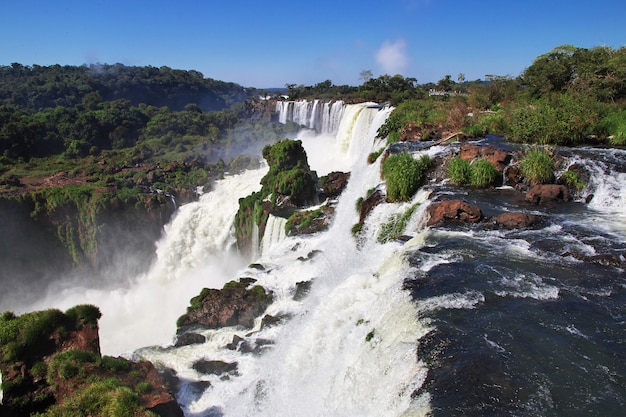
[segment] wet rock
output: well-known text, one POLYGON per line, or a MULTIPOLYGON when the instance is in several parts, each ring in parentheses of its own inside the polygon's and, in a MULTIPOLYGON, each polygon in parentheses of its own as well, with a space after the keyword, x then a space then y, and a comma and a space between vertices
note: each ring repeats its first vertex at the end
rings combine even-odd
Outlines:
POLYGON ((249 288, 247 283, 243 282, 231 281, 225 285, 222 290, 208 289, 203 290, 200 295, 192 299, 192 307, 188 308, 187 313, 178 320, 178 328, 197 325, 207 328, 216 328, 239 325, 248 328, 253 328, 254 320, 263 313, 272 300, 272 293, 267 293, 263 287, 257 285, 249 288))
POLYGON ((175 347, 179 347, 191 345, 196 344, 201 344, 206 342, 206 337, 202 335, 195 333, 183 333, 177 337, 176 344, 175 342, 175 347))
POLYGON ((362 203, 360 213, 359 223, 363 223, 369 214, 376 206, 385 201, 385 197, 381 190, 377 189, 369 195, 367 197, 362 203))
POLYGON ((525 197, 527 201, 536 204, 547 204, 565 202, 569 200, 569 192, 567 187, 563 185, 553 184, 541 184, 533 186, 527 193, 525 197))
POLYGON ((530 214, 522 212, 506 212, 501 214, 494 218, 494 222, 496 226, 508 229, 525 228, 533 225, 537 223, 540 219, 535 215, 530 214))
POLYGON ((296 289, 295 293, 293 297, 293 300, 298 301, 300 301, 306 297, 310 291, 312 283, 312 281, 302 281, 296 283, 296 289))
POLYGON ((192 368, 198 372, 207 375, 215 375, 232 374, 236 374, 238 366, 237 362, 228 362, 212 360, 206 360, 202 359, 193 363, 192 368))
POLYGON ((348 181, 350 177, 350 173, 347 173, 335 171, 328 174, 320 179, 320 183, 322 190, 323 195, 320 197, 331 198, 335 198, 339 196, 343 191, 347 185, 348 181))
POLYGON ((448 200, 434 203, 427 207, 427 212, 430 218, 427 222, 427 226, 440 225, 450 223, 476 223, 482 220, 483 216, 480 208, 462 200, 448 200))

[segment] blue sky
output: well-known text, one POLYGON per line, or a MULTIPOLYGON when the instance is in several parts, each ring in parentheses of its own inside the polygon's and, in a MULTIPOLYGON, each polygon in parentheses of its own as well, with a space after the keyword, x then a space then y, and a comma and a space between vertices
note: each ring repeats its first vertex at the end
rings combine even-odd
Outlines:
POLYGON ((450 73, 454 80, 462 72, 467 80, 484 79, 486 74, 518 76, 538 56, 564 43, 586 48, 603 45, 615 48, 626 46, 626 0, 465 1, 451 0, 321 0, 302 2, 295 0, 250 1, 176 0, 0 0, 0 66, 18 62, 25 65, 77 65, 97 63, 159 66, 200 71, 207 77, 257 88, 283 87, 288 83, 310 85, 329 79, 335 84, 359 85, 361 70, 371 70, 374 76, 399 74, 417 79, 418 83, 435 82, 450 73))

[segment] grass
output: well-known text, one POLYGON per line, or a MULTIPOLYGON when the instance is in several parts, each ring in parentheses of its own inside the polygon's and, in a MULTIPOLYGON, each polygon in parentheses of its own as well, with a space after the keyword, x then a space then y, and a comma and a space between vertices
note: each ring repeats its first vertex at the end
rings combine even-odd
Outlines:
POLYGON ((387 201, 394 202, 409 201, 422 184, 426 170, 430 164, 430 158, 426 155, 422 156, 419 160, 414 158, 411 154, 394 154, 390 156, 384 161, 382 169, 382 177, 386 180, 387 190, 387 201))
POLYGON ((498 176, 498 172, 494 165, 488 161, 482 158, 474 161, 471 165, 471 171, 470 182, 472 186, 477 187, 487 187, 493 184, 498 176))
POLYGON ((457 185, 461 185, 470 183, 471 179, 471 175, 472 169, 469 162, 459 157, 454 157, 449 161, 448 168, 448 176, 453 183, 457 185))
POLYGON ((519 163, 520 170, 524 177, 532 184, 542 184, 550 182, 554 179, 554 162, 552 158, 543 148, 536 147, 527 151, 519 163))

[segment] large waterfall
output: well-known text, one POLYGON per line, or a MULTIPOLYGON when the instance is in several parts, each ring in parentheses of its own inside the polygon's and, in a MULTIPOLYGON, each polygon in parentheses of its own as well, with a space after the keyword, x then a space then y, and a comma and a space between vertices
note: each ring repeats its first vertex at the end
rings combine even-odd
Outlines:
MULTIPOLYGON (((542 207, 523 203, 513 189, 480 191, 450 186, 447 182, 426 184, 408 203, 380 203, 367 217, 357 241, 350 230, 359 219, 354 203, 373 189, 386 189, 380 178, 380 161, 367 165, 367 155, 387 145, 376 133, 393 109, 367 104, 350 105, 342 102, 279 102, 276 109, 282 122, 292 121, 305 127, 299 134, 313 170, 322 175, 335 170, 351 172, 349 183, 337 202, 334 220, 328 231, 306 236, 284 236, 284 219, 271 217, 255 259, 241 259, 233 250, 232 226, 238 199, 258 190, 265 168, 224 179, 197 202, 182 206, 157 245, 158 262, 144 275, 132 278, 126 288, 113 290, 64 289, 40 305, 64 308, 85 301, 102 307, 101 336, 103 353, 145 358, 176 373, 179 380, 178 398, 187 416, 451 416, 620 415, 626 407, 626 345, 626 274, 624 270, 626 247, 626 150, 558 148, 559 155, 591 172, 591 179, 570 204, 542 207), (276 324, 264 327, 259 319, 252 330, 233 327, 200 331, 206 343, 172 348, 176 319, 202 287, 221 288, 226 281, 252 277, 275 297, 265 313, 280 319, 276 324), (503 230, 488 226, 425 228, 426 208, 440 197, 465 199, 481 206, 487 215, 519 210, 535 214, 542 221, 534 228, 503 230), (380 243, 378 237, 389 222, 412 209, 401 239, 380 243), (236 364, 236 371, 221 375, 203 374, 192 367, 200 359, 236 364), (258 349, 247 353, 226 348, 237 336, 258 349), (301 283, 311 284, 306 297, 294 297, 301 283)), ((454 144, 414 152, 415 156, 426 152, 433 159, 457 151, 454 144)))

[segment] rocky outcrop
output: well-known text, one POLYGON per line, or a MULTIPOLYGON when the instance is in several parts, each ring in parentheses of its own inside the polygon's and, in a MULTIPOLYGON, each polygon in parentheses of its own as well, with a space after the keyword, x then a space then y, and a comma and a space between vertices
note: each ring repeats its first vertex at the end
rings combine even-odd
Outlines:
POLYGON ((247 328, 252 328, 256 318, 261 316, 273 298, 271 293, 267 293, 263 287, 256 285, 249 288, 249 282, 231 281, 220 290, 212 289, 204 289, 199 296, 193 298, 186 314, 180 317, 177 323, 180 331, 186 327, 197 326, 208 328, 217 328, 229 326, 241 326, 247 328))
POLYGON ((337 198, 343 191, 347 185, 348 181, 350 177, 350 173, 346 173, 337 171, 334 171, 325 176, 320 178, 320 183, 321 189, 320 200, 328 198, 337 198))
POLYGON ((497 168, 501 174, 509 164, 512 159, 512 154, 493 145, 488 145, 484 146, 473 144, 463 144, 460 149, 460 157, 469 162, 479 158, 485 159, 497 168))
POLYGON ((536 204, 551 204, 569 201, 569 193, 568 189, 565 185, 553 184, 538 184, 529 189, 525 197, 527 201, 536 204))
POLYGON ((100 317, 100 311, 94 306, 84 305, 69 309, 66 313, 53 309, 16 316, 10 313, 3 313, 0 319, 0 365, 3 393, 2 415, 19 416, 45 412, 52 406, 61 414, 69 416, 84 392, 89 393, 94 409, 89 413, 99 415, 98 407, 105 408, 108 401, 115 401, 116 396, 123 392, 136 397, 136 411, 149 410, 163 417, 181 417, 183 413, 164 378, 152 364, 146 361, 134 362, 121 358, 101 357, 97 321, 100 317))
POLYGON ((529 213, 519 212, 506 212, 496 216, 493 220, 494 224, 499 227, 507 229, 511 229, 524 228, 532 226, 536 224, 539 220, 538 216, 529 213))
POLYGON ((462 200, 447 200, 434 203, 427 207, 427 211, 429 218, 427 222, 427 226, 440 225, 450 223, 479 223, 483 218, 482 210, 478 207, 462 200))

